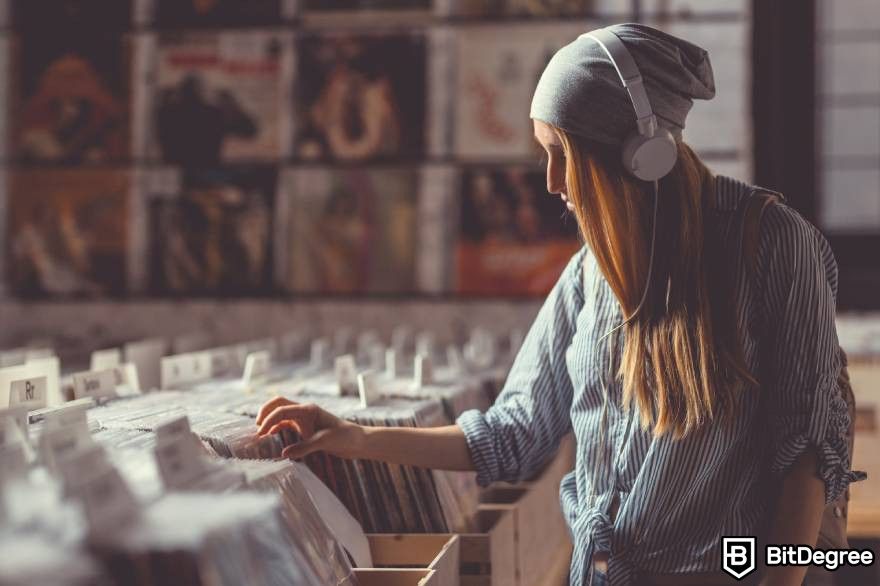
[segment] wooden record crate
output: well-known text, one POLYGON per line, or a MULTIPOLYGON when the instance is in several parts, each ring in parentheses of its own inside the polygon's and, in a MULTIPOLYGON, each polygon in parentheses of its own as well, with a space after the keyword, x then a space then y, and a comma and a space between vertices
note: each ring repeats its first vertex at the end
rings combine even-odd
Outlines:
POLYGON ((398 569, 355 569, 354 572, 360 586, 437 586, 436 574, 433 570, 419 569, 398 569))
POLYGON ((513 517, 516 557, 514 561, 517 586, 533 586, 546 583, 548 577, 566 573, 571 546, 568 530, 559 505, 559 485, 562 478, 573 467, 573 443, 568 438, 563 443, 557 455, 538 477, 531 481, 516 484, 502 483, 494 484, 483 491, 481 501, 485 504, 510 506, 513 517))
POLYGON ((475 529, 472 533, 460 534, 460 586, 510 586, 516 584, 516 578, 514 562, 516 554, 514 536, 513 509, 510 505, 484 505, 479 508, 474 519, 475 529))
POLYGON ((368 534, 367 538, 369 542, 373 563, 377 568, 416 569, 430 570, 434 572, 431 584, 437 586, 459 586, 460 544, 459 536, 454 534, 368 534))

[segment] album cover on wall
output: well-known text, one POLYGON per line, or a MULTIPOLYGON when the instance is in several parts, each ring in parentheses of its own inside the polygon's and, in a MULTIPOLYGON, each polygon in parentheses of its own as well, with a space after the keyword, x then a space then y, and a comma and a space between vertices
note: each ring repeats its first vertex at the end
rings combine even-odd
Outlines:
POLYGON ((560 199, 547 193, 545 175, 541 170, 525 166, 477 167, 466 169, 462 174, 459 208, 458 240, 456 246, 456 291, 462 294, 512 296, 542 296, 548 293, 571 257, 580 247, 575 219, 566 209, 560 199))
POLYGON ((414 169, 390 168, 355 168, 339 169, 312 168, 287 171, 285 183, 284 203, 279 202, 279 216, 285 221, 283 244, 279 242, 278 248, 284 248, 279 274, 284 274, 284 288, 289 291, 308 293, 401 293, 414 291, 416 283, 417 237, 416 215, 418 211, 419 173, 414 169))
POLYGON ((556 24, 531 24, 461 27, 456 34, 455 116, 453 138, 453 153, 460 158, 492 160, 530 157, 534 152, 533 131, 529 111, 534 89, 548 61, 557 50, 572 41, 590 27, 584 24, 560 23, 556 24))
POLYGON ((295 156, 307 160, 363 160, 407 157, 416 158, 424 151, 426 106, 426 57, 424 36, 419 34, 391 33, 357 33, 336 32, 303 36, 298 42, 298 69, 295 96, 295 156))
POLYGON ((129 223, 130 176, 129 171, 114 169, 19 169, 10 172, 8 195, 6 253, 7 282, 12 293, 29 297, 82 295, 93 296, 123 294, 126 290, 126 266, 129 223))
POLYGON ((271 293, 273 206, 277 173, 272 167, 225 168, 176 171, 176 179, 149 193, 149 238, 152 291, 159 294, 234 295, 271 293))
POLYGON ((278 26, 286 16, 286 5, 291 5, 291 0, 145 0, 149 5, 146 12, 152 16, 156 24, 163 27, 186 26, 192 27, 226 25, 240 26, 245 25, 263 25, 278 26))
POLYGON ((116 162, 130 158, 130 91, 131 61, 128 41, 124 35, 47 33, 22 35, 14 46, 14 85, 16 89, 15 116, 12 120, 14 156, 23 161, 77 164, 116 162))
POLYGON ((291 55, 290 46, 291 37, 287 32, 261 31, 163 32, 156 40, 154 69, 155 91, 147 107, 152 114, 149 154, 163 162, 199 166, 209 165, 222 161, 251 161, 278 160, 283 154, 286 137, 291 55))

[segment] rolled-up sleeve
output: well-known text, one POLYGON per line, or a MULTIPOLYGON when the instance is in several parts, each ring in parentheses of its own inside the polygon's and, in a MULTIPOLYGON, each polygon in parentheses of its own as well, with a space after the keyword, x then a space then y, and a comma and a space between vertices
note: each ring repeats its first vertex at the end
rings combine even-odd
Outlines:
POLYGON ((767 371, 769 384, 764 385, 770 411, 772 442, 771 471, 782 475, 809 446, 815 448, 818 458, 818 474, 825 484, 825 501, 828 505, 841 495, 849 483, 866 477, 863 472, 852 471, 847 435, 850 419, 849 410, 838 383, 838 376, 842 366, 835 324, 837 285, 837 265, 828 243, 818 230, 792 209, 782 204, 768 208, 762 226, 762 236, 759 248, 768 332, 762 353, 771 358, 767 371))
POLYGON ((585 248, 580 250, 570 261, 545 301, 523 342, 495 404, 485 414, 473 409, 458 416, 457 423, 464 433, 477 474, 477 482, 483 486, 495 481, 516 481, 530 478, 554 454, 562 437, 571 429, 570 410, 572 399, 572 387, 565 360, 566 351, 572 340, 579 311, 583 304, 583 295, 580 283, 585 248))

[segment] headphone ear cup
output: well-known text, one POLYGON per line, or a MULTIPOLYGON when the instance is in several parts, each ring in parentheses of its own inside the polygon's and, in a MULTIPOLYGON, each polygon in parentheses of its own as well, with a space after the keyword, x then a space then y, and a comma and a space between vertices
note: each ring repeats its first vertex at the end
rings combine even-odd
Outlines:
POLYGON ((632 174, 638 178, 647 181, 653 181, 658 180, 667 175, 673 168, 677 159, 677 147, 674 137, 666 128, 658 128, 653 137, 648 137, 638 134, 633 134, 624 141, 622 153, 622 161, 625 168, 632 174))

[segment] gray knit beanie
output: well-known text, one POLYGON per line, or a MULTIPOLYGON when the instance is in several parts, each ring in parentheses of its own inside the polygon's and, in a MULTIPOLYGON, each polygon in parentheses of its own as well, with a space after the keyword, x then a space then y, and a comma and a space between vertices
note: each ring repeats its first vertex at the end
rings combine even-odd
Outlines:
MULTIPOLYGON (((539 80, 531 105, 531 118, 546 122, 573 134, 607 144, 620 145, 629 133, 636 131, 635 115, 632 104, 611 61, 595 40, 583 35, 554 54, 539 80)), ((707 51, 700 47, 646 25, 627 23, 607 27, 622 40, 642 74, 646 91, 659 125, 668 129, 680 139, 686 116, 693 104, 693 99, 711 99, 715 93, 714 79, 707 51)))

